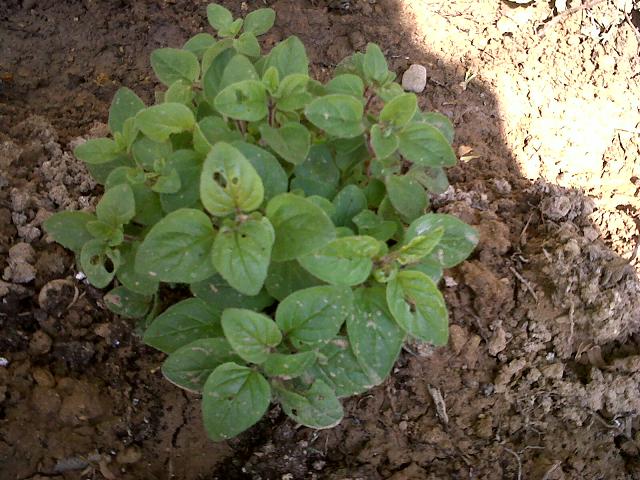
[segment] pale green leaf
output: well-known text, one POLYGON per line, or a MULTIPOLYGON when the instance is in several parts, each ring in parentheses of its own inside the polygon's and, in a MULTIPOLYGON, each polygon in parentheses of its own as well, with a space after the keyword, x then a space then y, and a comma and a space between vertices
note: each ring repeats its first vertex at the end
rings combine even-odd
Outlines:
POLYGON ((229 308, 222 313, 222 327, 226 338, 236 353, 244 360, 251 363, 260 364, 267 359, 272 348, 276 347, 282 341, 282 335, 275 322, 265 315, 245 309, 229 308))

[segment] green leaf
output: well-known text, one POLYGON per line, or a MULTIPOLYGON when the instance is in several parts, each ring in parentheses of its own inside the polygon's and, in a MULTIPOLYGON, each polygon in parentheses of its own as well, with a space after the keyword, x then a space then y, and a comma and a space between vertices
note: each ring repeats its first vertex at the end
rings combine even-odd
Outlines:
POLYGON ((450 119, 444 115, 440 113, 436 112, 429 112, 425 113, 420 113, 419 121, 427 123, 438 129, 445 137, 449 144, 453 143, 455 132, 453 125, 450 119))
POLYGON ((122 150, 115 141, 107 138, 99 138, 95 139, 90 139, 74 148, 74 154, 77 158, 89 164, 104 164, 115 160, 122 154, 122 150))
POLYGON ((301 164, 305 159, 309 151, 311 138, 308 130, 302 124, 290 122, 279 128, 273 128, 266 124, 260 125, 260 133, 262 138, 266 143, 272 149, 285 160, 296 165, 301 164))
POLYGON ((219 142, 212 148, 205 161, 200 180, 200 194, 203 205, 214 216, 226 216, 239 210, 249 212, 258 208, 262 203, 264 196, 264 190, 260 177, 249 161, 235 148, 225 142, 219 142))
POLYGON ((382 160, 392 155, 397 149, 399 145, 399 140, 396 134, 390 131, 388 132, 383 131, 380 125, 376 124, 371 127, 371 145, 377 158, 382 160))
POLYGON ((287 380, 301 376, 316 360, 316 353, 311 351, 292 354, 271 353, 263 365, 264 370, 267 375, 271 377, 281 377, 287 380))
POLYGON ((176 192, 169 194, 160 194, 160 202, 165 212, 169 213, 182 208, 189 208, 196 207, 199 201, 200 196, 199 181, 202 168, 202 161, 200 156, 195 152, 191 150, 178 150, 171 155, 167 162, 167 167, 175 170, 179 176, 180 182, 180 187, 176 192))
POLYGON ((296 36, 292 36, 277 44, 271 51, 266 58, 263 71, 265 71, 272 66, 278 70, 280 78, 283 79, 289 75, 297 73, 309 76, 309 64, 304 45, 296 36))
POLYGON ((315 278, 295 261, 290 261, 286 262, 275 262, 270 265, 265 283, 265 287, 269 294, 279 301, 281 301, 295 291, 319 285, 322 283, 319 279, 315 278))
POLYGON ((178 80, 169 87, 165 93, 164 98, 164 102, 169 103, 178 103, 190 106, 194 99, 194 92, 191 84, 186 82, 183 80, 178 80))
POLYGON ((362 288, 355 291, 354 298, 354 313, 347 318, 347 332, 352 349, 362 369, 367 372, 372 383, 379 384, 388 376, 401 350, 405 335, 394 320, 387 306, 384 287, 375 287, 371 288, 362 288))
POLYGON ((72 250, 77 253, 80 251, 84 244, 93 239, 93 237, 87 229, 87 223, 96 220, 95 216, 86 212, 76 211, 65 211, 56 213, 51 216, 43 222, 43 226, 46 232, 57 242, 66 248, 72 250))
POLYGON ((275 67, 271 67, 265 71, 262 76, 262 81, 269 93, 269 94, 273 96, 277 90, 280 82, 278 70, 275 67))
POLYGON ((423 188, 418 182, 411 178, 406 176, 397 176, 393 175, 386 178, 385 183, 390 201, 396 211, 400 213, 402 217, 410 221, 414 220, 422 214, 427 206, 427 198, 426 193, 423 188))
POLYGON ((225 440, 235 436, 255 424, 266 413, 271 397, 271 391, 268 383, 261 374, 249 368, 232 363, 226 363, 217 367, 207 380, 204 386, 202 403, 203 417, 205 428, 210 438, 215 441, 225 440))
POLYGON ((436 194, 443 194, 449 187, 449 183, 444 169, 440 167, 425 167, 417 165, 414 165, 410 170, 408 174, 414 178, 426 188, 430 192, 436 194))
POLYGON ((229 143, 241 140, 243 138, 241 133, 230 128, 225 120, 220 117, 214 116, 207 116, 200 121, 196 126, 194 130, 193 146, 195 151, 204 156, 208 155, 213 145, 221 141, 229 143))
POLYGON ((125 224, 129 222, 135 215, 136 206, 133 192, 130 186, 126 183, 122 183, 108 189, 104 194, 96 207, 96 216, 101 221, 114 226, 125 224))
POLYGON ((136 270, 163 282, 192 283, 206 279, 214 273, 214 268, 210 261, 210 253, 214 238, 214 229, 208 216, 200 210, 190 209, 179 209, 169 214, 151 229, 139 248, 135 265, 136 270))
POLYGON ((267 316, 250 310, 230 308, 225 310, 222 315, 222 325, 225 336, 236 353, 244 360, 251 363, 260 364, 267 359, 272 348, 276 347, 282 341, 282 335, 275 322, 267 316))
POLYGON ((400 143, 399 148, 400 153, 410 161, 423 165, 433 167, 451 166, 456 164, 456 156, 451 146, 445 137, 437 128, 425 123, 413 123, 406 126, 399 134, 400 143))
POLYGON ((443 268, 450 268, 458 264, 467 258, 475 248, 479 240, 479 236, 477 230, 451 215, 430 213, 423 216, 412 222, 405 234, 404 244, 408 243, 417 236, 425 235, 441 227, 445 230, 440 241, 428 257, 436 260, 443 268))
POLYGON ((352 310, 353 295, 350 289, 336 286, 318 286, 294 292, 282 301, 278 306, 275 317, 278 325, 286 336, 298 345, 318 346, 328 342, 336 336, 345 320, 352 310))
POLYGON ((363 71, 366 81, 370 83, 381 84, 385 83, 386 80, 389 73, 387 63, 383 53, 377 45, 370 42, 367 46, 363 61, 363 71))
POLYGON ((220 274, 230 285, 241 293, 251 296, 259 293, 266 277, 270 261, 270 256, 275 237, 274 229, 267 218, 263 217, 259 219, 249 219, 233 227, 222 226, 214 242, 212 252, 212 262, 220 274))
POLYGON ((444 232, 444 227, 439 227, 429 231, 424 235, 418 235, 413 238, 404 245, 397 251, 396 260, 402 265, 406 265, 418 262, 431 253, 440 241, 444 232))
POLYGON ((264 189, 264 200, 268 201, 278 194, 286 192, 288 188, 288 179, 286 173, 276 158, 269 152, 255 145, 246 142, 236 141, 232 145, 240 151, 256 170, 262 181, 264 189))
POLYGON ((413 117, 417 109, 417 98, 415 94, 411 93, 406 93, 396 97, 387 103, 380 113, 379 120, 381 122, 387 123, 397 128, 404 127, 413 117))
POLYGON ((116 186, 122 184, 129 184, 133 193, 136 212, 133 221, 142 225, 153 225, 163 217, 163 212, 159 200, 158 195, 152 191, 145 183, 144 175, 140 170, 127 167, 117 167, 110 173, 105 182, 105 187, 107 191, 116 186))
POLYGON ((410 335, 424 341, 430 342, 436 345, 446 345, 448 338, 448 315, 446 305, 442 296, 435 283, 426 274, 412 270, 406 270, 398 273, 395 279, 391 280, 387 285, 386 297, 389 308, 398 325, 410 335))
POLYGON ((220 311, 213 308, 201 299, 195 298, 191 298, 181 301, 171 306, 155 319, 144 333, 144 343, 166 353, 171 353, 182 347, 202 338, 221 337, 223 333, 220 321, 220 311))
POLYGON ((110 174, 116 169, 120 167, 136 167, 129 155, 121 154, 113 160, 105 163, 95 164, 89 163, 85 164, 92 177, 100 184, 104 185, 110 174))
POLYGON ((110 246, 117 246, 123 243, 124 237, 124 232, 121 225, 115 225, 103 222, 104 221, 94 221, 87 223, 86 227, 90 234, 94 237, 105 242, 110 246))
POLYGON ((348 340, 344 337, 338 337, 319 351, 317 363, 310 368, 308 372, 312 377, 321 380, 331 386, 337 397, 345 397, 358 394, 366 391, 374 386, 368 375, 362 368, 350 347, 348 340))
POLYGON ((155 182, 151 189, 155 192, 163 194, 173 194, 179 191, 181 187, 181 182, 180 177, 176 169, 172 168, 163 168, 163 174, 158 177, 155 182))
POLYGON ((227 308, 244 308, 256 311, 260 311, 274 303, 274 299, 264 290, 254 296, 247 296, 240 293, 233 289, 220 275, 215 275, 205 280, 191 284, 190 289, 194 295, 221 311, 227 308))
POLYGON ((202 59, 205 51, 209 48, 216 44, 216 40, 211 34, 207 33, 198 33, 190 39, 183 45, 183 49, 192 53, 200 60, 202 59))
POLYGON ((363 132, 364 128, 362 123, 363 111, 363 105, 359 100, 351 96, 342 94, 331 94, 323 97, 316 98, 305 108, 305 115, 315 126, 336 137, 343 138, 349 138, 358 136, 363 132))
MULTIPOLYGON (((327 198, 315 195, 306 198, 311 202, 322 209, 330 218, 335 215, 336 210, 335 207, 327 198)), ((345 227, 336 227, 336 236, 339 237, 339 233, 340 229, 347 228, 345 227)))
POLYGON ((172 147, 170 141, 158 142, 146 137, 141 137, 132 144, 131 151, 134 159, 136 163, 148 171, 153 171, 156 164, 165 160, 172 154, 172 147))
POLYGON ((303 392, 296 392, 288 390, 282 387, 278 388, 278 395, 283 409, 287 415, 300 424, 311 428, 320 429, 331 428, 339 424, 342 419, 344 414, 342 406, 331 387, 321 380, 316 380, 310 388, 303 392))
POLYGON ((372 237, 362 236, 347 236, 336 239, 312 254, 299 258, 299 263, 314 276, 331 284, 350 286, 357 285, 365 281, 370 275, 373 264, 372 258, 377 255, 380 247, 378 241, 372 237))
POLYGON ((179 80, 183 80, 190 84, 198 80, 200 73, 200 65, 197 56, 190 51, 172 48, 162 48, 153 51, 150 58, 152 67, 156 75, 161 82, 168 86, 179 80))
POLYGON ((332 222, 323 210, 308 200, 289 193, 285 193, 275 197, 267 204, 266 213, 275 230, 276 238, 271 258, 275 261, 291 260, 310 253, 326 244, 335 238, 335 230, 332 222))
POLYGON ((295 177, 291 183, 291 190, 301 188, 305 193, 305 195, 310 196, 316 195, 327 198, 331 198, 335 195, 340 179, 340 173, 336 166, 329 148, 325 145, 321 144, 311 146, 307 159, 294 169, 295 177))
POLYGON ((150 296, 157 292, 159 284, 158 281, 146 275, 139 273, 135 270, 135 259, 140 242, 134 242, 122 245, 119 249, 121 254, 121 264, 116 274, 119 281, 129 290, 145 296, 150 296))
POLYGON ((255 68, 250 60, 245 55, 238 54, 231 58, 225 67, 220 81, 219 88, 223 89, 233 84, 247 80, 259 80, 259 77, 255 68))
POLYGON ((267 98, 266 90, 263 84, 257 80, 246 80, 230 85, 225 88, 215 97, 214 106, 220 113, 233 119, 251 121, 258 121, 266 117, 268 113, 267 98))
POLYGON ((243 19, 239 18, 231 23, 228 27, 218 30, 218 37, 235 37, 240 31, 243 25, 243 19))
POLYGON ((228 342, 223 338, 202 338, 181 347, 169 355, 162 365, 162 374, 172 383, 184 389, 194 392, 201 392, 208 377, 221 364, 237 360, 237 356, 233 352, 228 342))
POLYGON ((136 116, 137 112, 145 108, 143 101, 131 90, 125 87, 121 87, 115 94, 110 107, 108 124, 112 133, 123 132, 125 121, 136 116))
POLYGON ((367 209, 367 200, 364 194, 360 188, 354 185, 348 185, 340 191, 332 201, 336 208, 336 213, 333 219, 336 226, 346 226, 353 229, 353 224, 352 219, 363 210, 367 209))
POLYGON ((118 251, 110 249, 102 240, 94 239, 85 243, 80 252, 80 264, 90 283, 97 288, 103 288, 107 286, 114 277, 120 263, 120 256, 118 251))
POLYGON ((163 142, 169 139, 171 134, 192 130, 195 124, 195 118, 192 111, 185 105, 177 103, 166 103, 153 106, 140 111, 136 116, 136 125, 144 135, 157 142, 163 142))
POLYGON ((246 32, 242 34, 237 38, 233 40, 233 45, 236 51, 241 54, 252 58, 259 57, 261 53, 260 45, 254 33, 246 32))
POLYGON ((207 6, 207 18, 209 23, 214 29, 219 30, 227 28, 231 25, 233 21, 233 17, 230 11, 224 7, 214 3, 212 3, 207 6))
POLYGON ((434 258, 428 258, 423 260, 419 263, 410 265, 408 268, 410 270, 415 270, 423 273, 433 280, 433 282, 437 284, 442 278, 443 274, 443 270, 441 266, 434 258))
POLYGON ((261 8, 249 13, 244 20, 244 32, 250 32, 257 36, 261 35, 269 31, 273 27, 275 20, 275 11, 270 8, 261 8))
POLYGON ((397 83, 393 82, 377 89, 376 90, 376 94, 386 103, 391 101, 395 98, 399 96, 404 94, 405 92, 401 85, 397 83))
POLYGON ((364 94, 364 84, 360 77, 352 74, 342 74, 335 77, 326 84, 327 93, 332 94, 343 94, 361 98, 364 94))
POLYGON ((353 221, 358 228, 359 234, 370 236, 378 240, 385 242, 393 237, 397 229, 397 224, 392 221, 384 220, 370 210, 364 210, 353 218, 353 221))
POLYGON ((275 94, 276 102, 276 107, 279 111, 286 112, 294 112, 303 108, 312 100, 313 96, 308 92, 307 88, 310 78, 305 74, 296 74, 294 73, 282 79, 279 84, 275 94))
POLYGON ((120 286, 113 289, 103 297, 103 301, 109 310, 118 315, 127 318, 140 318, 145 316, 151 306, 152 297, 140 294, 130 290, 123 286, 120 286))
POLYGON ((213 105, 215 99, 221 89, 221 85, 222 77, 227 66, 231 59, 237 55, 235 50, 229 47, 233 46, 231 38, 226 40, 220 41, 214 46, 208 49, 203 58, 203 69, 206 61, 211 63, 205 71, 202 82, 203 84, 203 90, 205 98, 209 103, 213 105))

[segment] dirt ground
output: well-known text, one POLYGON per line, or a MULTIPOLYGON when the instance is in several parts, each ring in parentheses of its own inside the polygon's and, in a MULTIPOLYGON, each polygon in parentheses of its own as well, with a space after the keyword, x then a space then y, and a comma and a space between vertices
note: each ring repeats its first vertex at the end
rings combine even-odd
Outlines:
POLYGON ((625 0, 608 1, 566 15, 562 1, 538 1, 519 6, 494 0, 298 0, 222 2, 238 15, 267 4, 278 12, 276 27, 263 41, 266 49, 287 35, 297 34, 307 46, 316 78, 325 79, 340 59, 371 41, 378 42, 400 74, 413 62, 427 66, 428 80, 420 105, 446 114, 455 122, 460 165, 449 170, 452 189, 432 201, 435 210, 454 214, 481 230, 480 245, 469 261, 446 273, 443 289, 452 314, 450 346, 436 349, 417 344, 405 349, 389 381, 367 394, 345 401, 346 417, 338 427, 320 432, 297 427, 275 407, 261 423, 231 442, 213 444, 204 436, 197 399, 164 382, 158 369, 163 356, 141 344, 133 325, 106 312, 99 292, 77 277, 72 256, 46 238, 40 224, 53 211, 93 205, 97 187, 70 152, 76 137, 91 135, 103 128, 112 94, 124 84, 150 102, 155 86, 147 57, 154 48, 177 45, 205 27, 205 0, 1 0, 0 11, 0 479, 8 479, 344 479, 640 479, 640 287, 638 261, 627 262, 640 235, 640 11, 624 12, 625 0))

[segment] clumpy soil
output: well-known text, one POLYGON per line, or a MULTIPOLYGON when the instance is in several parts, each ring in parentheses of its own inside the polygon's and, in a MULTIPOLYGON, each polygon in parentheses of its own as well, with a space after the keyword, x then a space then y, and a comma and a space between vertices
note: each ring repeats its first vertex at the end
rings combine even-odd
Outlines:
POLYGON ((204 27, 205 1, 5 0, 0 8, 0 473, 1 479, 399 479, 640 479, 640 288, 637 259, 629 263, 640 225, 640 179, 638 12, 624 12, 625 1, 607 2, 566 15, 560 2, 537 2, 523 6, 490 0, 419 1, 397 0, 298 0, 222 2, 238 15, 267 4, 278 12, 276 28, 263 39, 265 48, 294 33, 308 46, 314 76, 325 80, 340 59, 372 40, 381 45, 397 73, 418 62, 428 67, 427 87, 419 97, 422 107, 449 115, 456 127, 455 146, 462 162, 449 171, 452 188, 431 202, 434 210, 453 214, 478 227, 482 238, 469 261, 446 273, 442 287, 451 312, 451 341, 445 349, 413 344, 404 350, 390 379, 367 394, 345 401, 346 419, 334 429, 319 432, 295 426, 275 407, 259 425, 230 442, 213 444, 204 437, 196 399, 163 381, 158 369, 163 356, 142 345, 134 325, 105 311, 102 294, 77 276, 72 256, 43 235, 40 223, 54 211, 92 207, 99 192, 81 164, 70 154, 75 138, 103 131, 110 99, 118 86, 129 86, 150 102, 155 86, 147 60, 151 49, 179 45, 204 27))

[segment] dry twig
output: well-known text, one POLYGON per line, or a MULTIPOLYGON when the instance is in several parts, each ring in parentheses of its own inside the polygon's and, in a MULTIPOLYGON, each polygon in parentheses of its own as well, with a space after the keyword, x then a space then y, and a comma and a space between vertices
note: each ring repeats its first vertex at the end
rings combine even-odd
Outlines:
POLYGON ((605 1, 606 0, 591 0, 578 6, 570 8, 559 14, 554 17, 544 25, 541 29, 539 33, 541 37, 544 37, 548 30, 555 25, 562 22, 567 19, 571 15, 580 11, 592 8, 597 5, 605 1))

